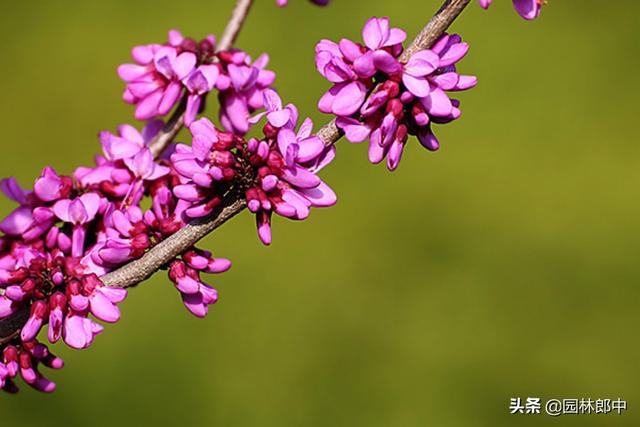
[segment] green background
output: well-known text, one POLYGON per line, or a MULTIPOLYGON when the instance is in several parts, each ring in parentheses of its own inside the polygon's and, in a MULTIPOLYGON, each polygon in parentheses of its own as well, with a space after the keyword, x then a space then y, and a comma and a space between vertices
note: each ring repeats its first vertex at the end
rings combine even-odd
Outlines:
MULTIPOLYGON (((481 79, 478 88, 462 95, 463 119, 436 131, 444 147, 433 155, 411 140, 399 170, 393 174, 366 161, 366 147, 339 142, 338 158, 323 174, 341 198, 333 209, 315 211, 304 224, 275 220, 273 247, 260 246, 250 214, 242 214, 206 240, 205 246, 235 262, 232 271, 210 279, 222 296, 206 320, 196 320, 183 309, 177 293, 162 273, 129 294, 120 324, 109 326, 89 350, 78 352, 58 347, 68 366, 50 376, 59 383, 55 395, 42 395, 26 388, 17 397, 0 396, 0 424, 25 426, 140 426, 144 425, 269 426, 640 426, 639 265, 640 230, 638 114, 640 49, 640 5, 636 1, 552 0, 537 22, 525 22, 502 0, 486 13, 473 3, 454 26, 473 46, 460 69, 481 79), (510 397, 619 398, 629 400, 629 411, 621 416, 509 416, 510 397)), ((89 165, 98 149, 97 132, 131 120, 133 109, 120 100, 123 85, 114 73, 133 45, 164 40, 170 27, 198 37, 222 31, 233 1, 120 1, 4 2, 0 19, 0 113, 2 128, 0 171, 29 185, 46 163, 67 174, 77 165, 89 165)), ((275 8, 275 0, 259 0, 238 45, 252 53, 270 52, 280 94, 322 124, 326 119, 314 108, 327 83, 314 71, 313 47, 321 37, 359 39, 361 26, 370 15, 388 15, 413 36, 440 5, 437 0, 368 1, 336 0, 330 8, 320 9, 296 0, 286 9, 275 8)), ((2 214, 10 212, 11 202, 0 201, 2 214)))

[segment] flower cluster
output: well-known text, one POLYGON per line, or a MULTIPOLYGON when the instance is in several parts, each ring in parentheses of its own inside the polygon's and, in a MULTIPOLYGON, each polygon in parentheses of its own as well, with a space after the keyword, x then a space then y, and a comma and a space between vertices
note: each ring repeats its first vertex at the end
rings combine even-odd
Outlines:
MULTIPOLYGON (((538 17, 540 13, 542 5, 545 3, 545 0, 512 0, 514 8, 521 17, 527 20, 532 20, 538 17)), ((487 9, 491 4, 493 0, 478 0, 481 7, 487 9)))
POLYGON ((136 105, 135 118, 139 120, 147 120, 167 115, 183 98, 185 112, 184 121, 187 126, 194 121, 203 108, 203 102, 209 92, 217 88, 222 105, 220 114, 225 127, 244 134, 249 128, 247 121, 252 112, 263 107, 262 102, 262 92, 275 81, 275 73, 265 69, 268 62, 268 55, 263 55, 253 64, 249 55, 238 49, 216 53, 216 39, 211 35, 198 42, 190 38, 185 38, 179 31, 173 30, 169 33, 168 43, 137 46, 131 51, 135 64, 123 64, 118 69, 119 77, 127 83, 123 97, 125 102, 136 105))
POLYGON ((333 205, 336 201, 335 194, 316 174, 331 161, 335 154, 335 147, 326 147, 318 137, 311 135, 313 124, 309 118, 304 121, 297 132, 298 111, 292 104, 283 107, 281 99, 272 89, 264 92, 264 102, 267 111, 252 118, 250 123, 256 123, 266 116, 267 122, 263 130, 264 137, 260 139, 252 138, 248 142, 234 133, 219 131, 206 117, 195 122, 189 128, 193 137, 192 146, 178 145, 171 157, 172 164, 180 176, 181 184, 174 188, 175 196, 191 205, 184 211, 188 218, 196 218, 208 215, 220 204, 233 185, 244 183, 246 200, 250 211, 256 214, 259 237, 264 244, 271 244, 270 218, 273 212, 287 218, 301 220, 307 218, 311 207, 325 207, 333 205))
MULTIPOLYGON (((19 206, 0 222, 0 315, 0 322, 20 316, 26 319, 23 327, 10 336, 0 336, 0 389, 16 391, 15 377, 19 374, 26 383, 41 391, 52 392, 56 387, 38 371, 39 364, 59 369, 64 363, 50 354, 45 344, 36 341, 42 329, 46 330, 46 338, 51 344, 61 341, 75 349, 86 349, 103 330, 102 323, 116 323, 120 317, 119 303, 125 299, 127 290, 105 286, 100 278, 141 257, 157 244, 180 230, 192 219, 210 215, 225 197, 244 198, 250 210, 256 214, 260 239, 266 244, 271 243, 270 222, 272 212, 291 219, 306 219, 311 207, 331 206, 337 201, 334 193, 316 174, 334 158, 335 148, 325 146, 319 138, 311 135, 312 123, 307 118, 296 132, 299 113, 293 105, 284 106, 271 86, 276 75, 265 68, 269 58, 264 54, 254 62, 245 52, 235 49, 216 53, 212 35, 198 43, 171 30, 168 44, 139 46, 132 51, 137 64, 124 64, 117 70, 126 83, 124 100, 136 105, 136 118, 150 120, 141 131, 130 125, 121 125, 115 133, 104 131, 99 134, 102 150, 93 167, 79 167, 68 177, 47 166, 28 191, 20 187, 14 178, 2 180, 0 189, 19 206), (192 134, 192 145, 171 145, 156 159, 150 147, 166 126, 158 117, 168 114, 183 97, 185 122, 192 134), (204 97, 214 89, 218 91, 221 127, 217 129, 209 119, 196 117, 202 111, 204 97), (244 139, 245 134, 264 116, 268 118, 261 139, 244 139), (250 116, 266 106, 266 113, 250 116)), ((203 281, 202 275, 226 272, 232 263, 196 247, 190 247, 166 264, 169 278, 179 292, 184 305, 194 316, 203 317, 218 298, 217 291, 203 281)))
POLYGON ((440 144, 432 132, 432 124, 447 123, 460 118, 459 101, 450 98, 446 92, 466 90, 475 86, 477 78, 458 74, 455 64, 466 55, 469 46, 457 35, 443 35, 433 47, 415 53, 405 64, 399 61, 406 35, 403 30, 390 27, 388 18, 372 18, 366 24, 363 30, 364 45, 344 39, 337 43, 323 39, 316 47, 316 65, 319 72, 334 85, 319 101, 319 109, 323 112, 337 116, 336 125, 345 132, 346 137, 350 142, 357 143, 370 139, 369 158, 372 163, 379 163, 386 158, 388 170, 396 170, 409 135, 416 135, 424 147, 430 150, 437 150, 440 144))
MULTIPOLYGON (((311 209, 335 205, 336 194, 317 174, 335 158, 335 147, 313 135, 311 119, 300 120, 297 107, 284 103, 272 87, 276 73, 267 69, 268 55, 253 59, 238 48, 218 52, 213 35, 198 42, 173 30, 165 43, 136 46, 131 53, 135 63, 120 65, 117 73, 126 83, 123 100, 135 106, 135 119, 148 121, 141 131, 130 125, 121 125, 115 133, 105 131, 99 134, 102 150, 91 167, 79 167, 67 177, 46 166, 29 190, 21 188, 13 177, 0 181, 0 190, 18 205, 0 224, 0 390, 17 392, 16 377, 38 390, 51 393, 56 386, 39 372, 40 365, 58 370, 63 364, 38 337, 42 333, 51 344, 61 341, 73 349, 86 349, 103 330, 102 323, 117 323, 127 290, 110 286, 106 276, 145 254, 196 219, 214 215, 227 201, 239 202, 255 215, 259 239, 267 246, 272 242, 271 223, 273 214, 293 220, 306 220, 311 209), (171 127, 186 125, 191 135, 191 144, 168 144, 163 118, 172 112, 171 127), (206 96, 217 90, 220 126, 198 115, 204 111, 206 96), (253 127, 264 122, 259 133, 253 127)), ((457 73, 456 65, 469 50, 458 35, 444 35, 431 47, 404 58, 405 31, 390 27, 388 18, 371 18, 363 29, 364 45, 343 39, 338 44, 324 39, 316 46, 316 66, 333 85, 319 102, 320 111, 337 116, 336 124, 354 144, 369 139, 369 159, 376 164, 386 159, 389 170, 397 169, 408 135, 416 135, 425 148, 436 151, 440 147, 431 127, 460 118, 459 102, 447 94, 475 87, 476 78, 457 73)), ((226 272, 232 263, 194 246, 179 248, 164 265, 187 310, 201 318, 218 298, 218 292, 203 280, 202 275, 226 272)), ((541 0, 513 1, 517 9, 528 20, 538 15, 541 0)), ((329 0, 312 0, 314 4, 327 5, 329 0)), ((481 1, 482 7, 489 7, 490 0, 481 1)))

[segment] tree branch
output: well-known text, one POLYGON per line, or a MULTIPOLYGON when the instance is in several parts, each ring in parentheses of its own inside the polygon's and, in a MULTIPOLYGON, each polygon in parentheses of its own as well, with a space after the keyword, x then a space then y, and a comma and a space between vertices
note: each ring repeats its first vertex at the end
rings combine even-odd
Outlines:
MULTIPOLYGON (((188 224, 180 230, 151 249, 142 257, 102 277, 102 281, 108 286, 118 288, 128 288, 144 281, 174 258, 184 252, 204 237, 241 212, 246 206, 246 202, 241 196, 232 191, 223 201, 220 207, 209 216, 188 224)), ((446 0, 440 9, 400 57, 400 61, 406 61, 416 52, 428 48, 437 41, 470 2, 472 0, 446 0)), ((235 40, 253 0, 239 0, 221 42, 221 46, 229 46, 235 40)), ((28 311, 22 310, 0 322, 0 345, 16 336, 27 318, 28 311)), ((317 135, 328 145, 333 144, 341 138, 342 133, 335 125, 334 119, 318 131, 317 135)), ((173 131, 175 136, 181 127, 181 114, 168 131, 162 133, 168 135, 173 131)), ((153 143, 154 150, 162 152, 161 145, 173 139, 168 136, 160 136, 164 140, 153 143)))
MULTIPOLYGON (((209 233, 214 230, 239 213, 246 207, 246 203, 235 195, 222 203, 222 208, 203 219, 189 224, 173 235, 153 248, 143 257, 115 271, 104 276, 102 280, 107 286, 124 288, 132 286, 149 277, 159 268, 192 246, 209 233)), ((415 52, 428 48, 437 41, 458 16, 471 0, 447 0, 436 14, 423 29, 399 59, 406 62, 415 52)), ((328 146, 339 140, 343 136, 333 120, 319 130, 317 134, 328 146)))
POLYGON ((209 216, 192 222, 155 246, 142 257, 116 270, 101 277, 102 282, 108 287, 125 288, 134 286, 148 278, 178 255, 182 254, 197 242, 246 208, 246 201, 233 194, 222 200, 221 207, 209 216))
MULTIPOLYGON (((155 157, 159 157, 172 142, 184 126, 184 114, 186 107, 186 95, 180 103, 164 127, 154 138, 149 144, 149 148, 155 157)), ((253 0, 238 0, 225 29, 216 48, 217 52, 225 51, 231 48, 238 36, 253 4, 253 0)))

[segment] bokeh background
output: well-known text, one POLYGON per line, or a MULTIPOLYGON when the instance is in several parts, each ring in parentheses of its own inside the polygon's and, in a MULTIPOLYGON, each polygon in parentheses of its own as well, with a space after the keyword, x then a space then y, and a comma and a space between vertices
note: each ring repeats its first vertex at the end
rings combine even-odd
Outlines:
MULTIPOLYGON (((259 245, 250 215, 238 217, 207 239, 206 246, 235 262, 231 272, 211 279, 222 295, 206 320, 196 320, 183 309, 177 293, 162 273, 129 294, 121 323, 108 328, 89 350, 78 352, 58 348, 68 367, 51 375, 58 383, 58 392, 49 397, 25 388, 20 395, 0 398, 0 424, 26 426, 140 426, 145 425, 270 426, 635 426, 640 425, 639 267, 640 241, 640 146, 638 138, 640 3, 629 0, 610 3, 595 0, 551 1, 537 22, 523 22, 504 0, 485 13, 474 3, 454 26, 473 46, 461 69, 480 76, 478 89, 462 95, 464 119, 438 130, 444 148, 437 154, 427 153, 413 140, 397 173, 367 164, 366 147, 340 142, 338 158, 323 175, 341 197, 335 209, 315 211, 304 224, 275 220, 273 247, 259 245), (510 397, 623 398, 630 402, 625 415, 548 417, 508 415, 510 397)), ((174 27, 196 37, 222 32, 233 1, 170 0, 33 2, 2 2, 0 58, 1 172, 29 185, 46 163, 67 174, 77 165, 90 164, 98 149, 97 132, 131 120, 132 108, 119 100, 123 86, 115 74, 116 65, 129 61, 129 49, 136 44, 165 40, 166 31, 174 27)), ((276 9, 274 0, 259 0, 237 44, 252 53, 270 52, 281 94, 321 124, 325 122, 314 106, 327 84, 313 69, 313 47, 320 38, 359 38, 361 25, 372 15, 386 15, 413 36, 439 6, 440 0, 367 1, 339 0, 324 10, 296 0, 286 9, 276 9)), ((0 201, 2 215, 11 211, 11 203, 0 201)))

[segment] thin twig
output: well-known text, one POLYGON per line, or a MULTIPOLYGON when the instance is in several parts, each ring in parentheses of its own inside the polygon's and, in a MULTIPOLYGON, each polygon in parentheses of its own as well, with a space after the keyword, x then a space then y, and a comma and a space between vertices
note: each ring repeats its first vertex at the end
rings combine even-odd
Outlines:
MULTIPOLYGON (((159 157, 174 140, 184 125, 184 116, 186 105, 186 95, 180 103, 164 127, 154 138, 149 144, 149 148, 155 157, 159 157)), ((238 0, 226 27, 219 42, 216 47, 217 52, 226 51, 232 47, 238 36, 253 4, 253 0, 238 0)))
MULTIPOLYGON (((142 257, 106 275, 101 278, 108 287, 125 288, 133 286, 147 279, 171 260, 195 244, 204 237, 241 212, 246 206, 246 201, 239 195, 233 194, 224 200, 220 208, 209 216, 200 220, 191 222, 176 233, 152 248, 142 257)), ((400 59, 405 61, 414 53, 420 50, 428 48, 445 32, 471 0, 447 0, 436 14, 420 33, 406 50, 400 59)), ((26 321, 26 312, 23 310, 0 322, 0 344, 6 341, 6 337, 15 337, 16 332, 26 321)), ((328 146, 336 142, 343 136, 332 121, 319 130, 317 134, 328 146)), ((244 3, 247 8, 252 4, 251 0, 239 0, 236 10, 244 3)), ((228 44, 234 40, 234 36, 228 38, 228 44)), ((238 28, 234 26, 235 30, 236 36, 238 28)), ((241 21, 233 25, 241 25, 241 21)))

